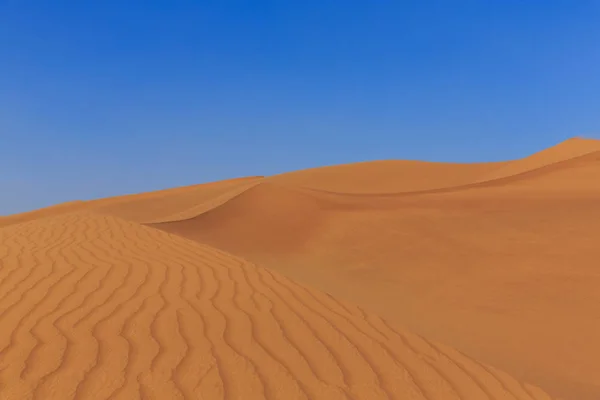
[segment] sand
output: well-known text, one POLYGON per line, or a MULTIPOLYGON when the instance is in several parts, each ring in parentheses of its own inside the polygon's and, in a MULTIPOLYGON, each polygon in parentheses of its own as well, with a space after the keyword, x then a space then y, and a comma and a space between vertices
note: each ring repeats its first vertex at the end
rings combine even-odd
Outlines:
POLYGON ((448 347, 399 330, 382 319, 327 295, 298 284, 276 273, 216 249, 114 217, 77 213, 18 224, 0 230, 2 264, 0 285, 0 398, 5 399, 354 399, 549 399, 548 395, 535 386, 520 383, 503 372, 476 361, 448 347))
POLYGON ((594 222, 600 219, 600 141, 573 139, 521 160, 484 164, 450 164, 409 161, 384 161, 318 168, 270 177, 251 177, 113 198, 69 203, 0 219, 0 399, 136 398, 293 399, 299 398, 348 399, 594 399, 600 398, 600 318, 600 283, 598 235, 594 222))

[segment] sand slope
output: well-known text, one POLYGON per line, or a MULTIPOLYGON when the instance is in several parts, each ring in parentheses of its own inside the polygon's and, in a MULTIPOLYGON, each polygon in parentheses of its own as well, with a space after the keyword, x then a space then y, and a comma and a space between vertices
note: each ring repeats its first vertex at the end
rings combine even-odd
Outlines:
MULTIPOLYGON (((574 400, 600 398, 600 378, 597 361, 600 357, 600 272, 597 267, 600 253, 598 228, 594 222, 600 220, 600 154, 595 148, 598 141, 584 142, 574 139, 531 158, 538 161, 522 164, 511 176, 498 175, 489 181, 408 193, 333 193, 296 187, 294 183, 269 178, 218 207, 197 217, 153 226, 242 256, 302 282, 359 304, 424 336, 445 342, 479 359, 503 368, 519 378, 536 382, 552 392, 574 400)), ((326 180, 311 186, 326 187, 330 183, 326 180)))
POLYGON ((294 283, 280 275, 217 250, 160 231, 112 217, 75 213, 0 228, 0 397, 4 399, 268 399, 529 399, 550 399, 540 388, 518 382, 499 370, 477 362, 452 349, 394 328, 383 320, 325 294, 294 283))

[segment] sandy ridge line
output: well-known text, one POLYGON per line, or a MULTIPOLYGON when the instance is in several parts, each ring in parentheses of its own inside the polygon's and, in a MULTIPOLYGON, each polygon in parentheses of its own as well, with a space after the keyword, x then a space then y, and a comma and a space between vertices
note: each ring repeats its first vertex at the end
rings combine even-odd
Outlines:
POLYGON ((155 191, 90 200, 79 200, 62 203, 43 208, 12 215, 0 216, 0 229, 9 226, 34 220, 48 218, 74 212, 98 212, 111 215, 120 213, 115 211, 120 207, 128 207, 136 203, 168 201, 177 198, 184 198, 193 199, 196 194, 205 192, 210 193, 215 190, 220 191, 221 186, 227 187, 232 185, 232 188, 214 196, 214 199, 201 202, 173 212, 172 215, 184 213, 189 209, 198 207, 207 202, 217 201, 228 193, 233 192, 239 187, 243 188, 255 182, 259 182, 265 177, 257 176, 252 176, 178 187, 155 191))
MULTIPOLYGON (((583 155, 559 161, 516 174, 484 181, 462 185, 440 188, 416 191, 381 193, 349 193, 330 191, 305 187, 286 185, 278 182, 277 185, 283 186, 287 189, 295 189, 307 193, 311 192, 328 195, 352 198, 402 197, 407 196, 446 193, 464 190, 498 186, 516 181, 549 173, 564 168, 568 168, 587 161, 600 159, 600 151, 594 151, 583 155)), ((270 184, 275 184, 267 181, 264 181, 270 184)))
POLYGON ((228 202, 229 201, 236 198, 254 187, 262 184, 263 180, 261 179, 239 187, 236 187, 217 196, 207 201, 189 208, 159 219, 141 222, 144 224, 157 224, 171 222, 176 222, 193 218, 201 215, 228 202))
MULTIPOLYGON (((258 179, 257 182, 252 182, 239 188, 237 187, 219 195, 209 201, 210 205, 208 206, 204 203, 176 213, 166 217, 155 220, 140 222, 141 224, 149 226, 167 223, 184 221, 188 219, 192 219, 209 212, 244 194, 247 191, 263 183, 263 179, 258 179), (199 208, 202 209, 197 212, 193 211, 199 208), (186 216, 191 212, 192 216, 186 216)), ((91 207, 85 207, 89 202, 76 203, 84 209, 78 208, 74 210, 65 211, 55 214, 45 215, 41 217, 16 222, 5 225, 0 225, 0 230, 7 228, 13 228, 16 226, 31 223, 43 222, 60 216, 84 214, 95 215, 102 215, 115 218, 121 218, 108 212, 97 210, 91 207)))

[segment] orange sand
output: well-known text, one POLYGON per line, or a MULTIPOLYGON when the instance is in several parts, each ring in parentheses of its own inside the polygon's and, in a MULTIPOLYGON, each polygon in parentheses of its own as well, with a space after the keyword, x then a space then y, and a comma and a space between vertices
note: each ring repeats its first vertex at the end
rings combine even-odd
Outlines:
POLYGON ((600 283, 598 234, 594 223, 600 216, 600 142, 574 139, 522 160, 487 164, 455 164, 391 161, 342 165, 266 177, 254 177, 100 200, 69 203, 0 219, 0 399, 105 399, 109 398, 206 399, 550 399, 540 387, 558 399, 600 399, 600 283))
POLYGON ((481 399, 491 396, 498 399, 550 399, 540 388, 522 384, 495 368, 479 363, 450 348, 403 331, 364 311, 219 250, 117 218, 90 214, 74 213, 15 225, 0 230, 2 264, 0 294, 0 392, 1 399, 221 399, 481 399))

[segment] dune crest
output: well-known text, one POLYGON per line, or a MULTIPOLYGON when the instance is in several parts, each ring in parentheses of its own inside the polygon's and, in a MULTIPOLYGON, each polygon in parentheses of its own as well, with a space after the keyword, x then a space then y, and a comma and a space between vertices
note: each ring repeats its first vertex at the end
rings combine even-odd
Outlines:
POLYGON ((433 190, 471 184, 507 164, 503 162, 493 163, 478 163, 468 164, 396 160, 373 161, 314 168, 286 173, 266 178, 269 182, 296 187, 301 187, 329 192, 356 194, 402 193, 433 190))
POLYGON ((71 201, 62 203, 39 209, 11 215, 4 216, 0 216, 0 228, 10 225, 53 216, 82 209, 85 205, 85 201, 71 201))
POLYGON ((66 213, 84 211, 101 213, 115 216, 137 222, 151 223, 165 220, 176 220, 197 215, 219 205, 248 188, 262 181, 263 177, 245 177, 163 190, 84 201, 69 202, 50 207, 0 218, 0 227, 42 218, 52 217, 66 213))
POLYGON ((524 158, 508 162, 503 166, 484 176, 480 181, 488 181, 512 176, 521 174, 525 172, 534 170, 557 163, 583 156, 584 155, 600 151, 600 140, 594 139, 587 139, 575 137, 564 141, 556 145, 536 153, 524 158))
POLYGON ((73 213, 43 220, 26 222, 0 229, 0 397, 7 400, 46 399, 278 399, 478 399, 546 400, 551 398, 539 388, 519 382, 503 372, 469 358, 452 349, 393 327, 382 319, 324 293, 309 289, 273 272, 207 246, 114 217, 73 213))
POLYGON ((555 169, 577 164, 578 160, 600 152, 600 139, 585 139, 576 137, 521 159, 507 161, 484 163, 452 163, 399 160, 372 161, 313 168, 285 173, 266 178, 265 182, 296 188, 310 189, 318 192, 343 195, 382 196, 421 194, 443 192, 503 184, 531 176, 546 173, 555 169))

